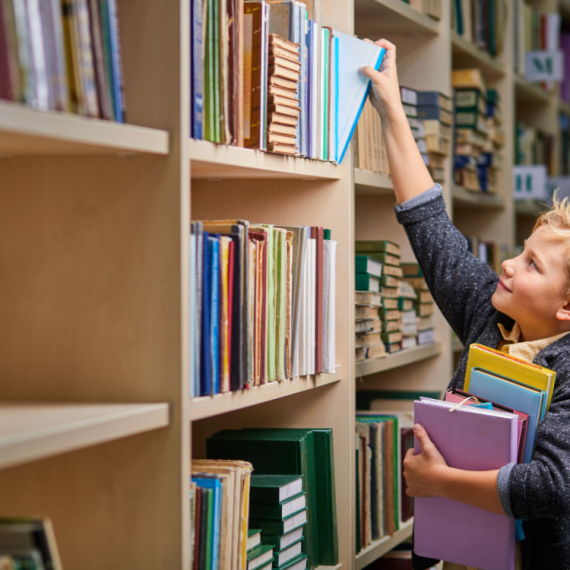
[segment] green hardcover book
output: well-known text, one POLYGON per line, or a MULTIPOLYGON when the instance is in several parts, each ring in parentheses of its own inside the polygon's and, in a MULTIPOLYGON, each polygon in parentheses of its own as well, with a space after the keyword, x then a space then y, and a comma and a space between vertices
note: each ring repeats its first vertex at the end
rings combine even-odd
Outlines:
POLYGON ((398 298, 398 306, 397 308, 401 311, 405 311, 412 310, 414 307, 414 301, 415 300, 402 297, 398 298))
POLYGON ((306 568, 311 568, 309 563, 305 554, 301 554, 283 565, 279 567, 274 567, 274 570, 303 570, 306 568))
POLYGON ((298 527, 306 525, 308 519, 307 516, 307 509, 306 509, 291 515, 283 520, 261 519, 254 519, 250 518, 249 523, 257 528, 261 528, 262 532, 274 535, 283 534, 290 532, 298 527))
POLYGON ((401 264, 402 269, 404 277, 423 277, 423 274, 420 268, 418 263, 414 262, 406 262, 401 264))
POLYGON ((355 289, 358 291, 364 291, 379 292, 380 288, 381 280, 377 277, 364 273, 355 273, 355 289))
POLYGON ((255 474, 251 475, 250 498, 251 503, 257 503, 278 504, 298 495, 303 492, 303 481, 302 476, 294 475, 275 475, 255 474))
POLYGON ((392 344, 400 342, 402 338, 402 333, 399 331, 393 331, 391 332, 385 332, 381 333, 381 337, 382 341, 386 344, 392 344))
POLYGON ((338 537, 336 510, 336 494, 334 462, 333 429, 313 429, 315 457, 314 456, 318 480, 317 508, 318 526, 319 558, 321 564, 333 566, 339 564, 338 537))
POLYGON ((282 520, 306 508, 306 495, 304 492, 297 496, 278 504, 256 503, 251 502, 249 515, 250 519, 259 519, 282 520))
POLYGON ((380 286, 385 287, 391 288, 398 287, 398 284, 399 278, 389 275, 383 274, 381 278, 380 279, 380 286))
POLYGON ((331 240, 331 230, 329 229, 324 229, 323 234, 323 239, 326 240, 331 240))
POLYGON ((357 254, 355 257, 355 272, 358 274, 367 274, 378 277, 382 276, 382 263, 375 259, 370 256, 357 254))
POLYGON ((201 568, 211 568, 212 564, 212 545, 214 529, 213 528, 214 504, 214 493, 212 489, 201 489, 203 490, 201 527, 202 540, 200 546, 200 559, 202 563, 201 568))
POLYGON ((253 570, 262 567, 272 561, 273 557, 273 547, 269 545, 260 544, 248 552, 247 553, 247 570, 253 570))
POLYGON ((280 567, 287 564, 292 560, 302 554, 303 546, 302 540, 300 540, 279 551, 274 551, 273 566, 276 567, 280 567))
POLYGON ((473 110, 482 113, 486 113, 486 98, 479 89, 471 88, 466 89, 457 89, 455 92, 455 98, 454 102, 456 111, 473 110))
POLYGON ((248 528, 248 535, 246 543, 246 549, 248 552, 257 546, 262 543, 261 538, 261 529, 248 528))
POLYGON ((295 543, 302 540, 304 535, 304 525, 288 533, 281 535, 273 535, 265 533, 262 533, 261 538, 262 543, 266 544, 270 544, 274 546, 275 550, 282 550, 295 543))
POLYGON ((355 250, 357 253, 380 252, 385 252, 400 257, 400 246, 393 242, 386 240, 357 240, 355 243, 355 250))
MULTIPOLYGON (((309 567, 319 566, 318 528, 317 523, 317 479, 315 472, 313 430, 297 429, 246 429, 244 430, 226 430, 215 434, 206 441, 208 458, 227 459, 242 459, 252 463, 257 474, 273 474, 302 475, 304 488, 307 494, 309 523, 305 531, 309 567)), ((254 526, 251 520, 249 525, 254 526)))
POLYGON ((380 262, 385 265, 393 266, 398 267, 401 263, 400 258, 396 255, 384 252, 369 252, 365 255, 380 262))

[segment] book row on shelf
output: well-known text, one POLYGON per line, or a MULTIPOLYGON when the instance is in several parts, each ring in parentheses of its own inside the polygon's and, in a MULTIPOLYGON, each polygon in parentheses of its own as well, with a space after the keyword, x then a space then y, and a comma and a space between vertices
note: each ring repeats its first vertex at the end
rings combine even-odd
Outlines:
POLYGON ((320 24, 320 11, 312 2, 308 5, 297 0, 236 2, 224 0, 221 4, 192 0, 193 15, 191 90, 191 132, 193 138, 283 154, 340 163, 349 143, 367 86, 366 80, 358 75, 358 67, 364 65, 379 66, 384 50, 320 24))
POLYGON ((515 124, 515 165, 532 165, 545 164, 549 175, 554 176, 555 172, 555 136, 538 128, 534 128, 526 126, 523 121, 518 120, 515 124))
POLYGON ((356 415, 356 473, 356 553, 385 536, 390 536, 400 529, 402 524, 414 515, 413 499, 405 493, 405 481, 402 474, 402 462, 407 450, 413 446, 413 412, 358 411, 356 415))
POLYGON ((384 241, 357 241, 355 263, 355 359, 357 363, 395 353, 410 348, 435 342, 433 317, 434 302, 417 263, 400 263, 400 247, 394 242, 384 241))
POLYGON ((494 56, 500 56, 504 50, 506 28, 508 8, 506 0, 452 0, 452 29, 456 31, 458 35, 494 56))
MULTIPOLYGON (((443 183, 445 179, 445 163, 450 151, 451 142, 452 108, 450 99, 442 93, 431 91, 419 91, 406 87, 401 87, 400 92, 407 119, 423 159, 435 181, 443 183)), ((357 127, 355 151, 357 156, 355 162, 360 169, 390 175, 389 168, 382 132, 381 118, 368 100, 364 107, 363 113, 357 127)))
POLYGON ((320 565, 334 565, 338 563, 338 543, 336 521, 332 429, 245 429, 220 431, 207 440, 207 460, 192 460, 191 498, 193 570, 267 570, 277 567, 281 570, 311 570, 320 565))
POLYGON ((205 396, 243 389, 311 374, 335 372, 335 274, 336 242, 331 239, 330 231, 321 227, 256 225, 243 220, 196 222, 191 223, 191 300, 190 304, 191 342, 191 396, 205 396))
POLYGON ((39 110, 53 110, 71 112, 87 116, 121 122, 125 121, 125 104, 117 0, 34 0, 25 3, 15 0, 5 0, 0 6, 0 99, 23 103, 39 110))
POLYGON ((496 193, 498 173, 503 161, 502 151, 505 141, 501 100, 497 89, 486 89, 480 69, 462 69, 452 71, 452 85, 454 89, 455 118, 454 176, 454 183, 470 191, 479 192, 496 193))
POLYGON ((422 12, 426 14, 435 20, 439 20, 441 17, 441 0, 401 0, 408 4, 413 8, 420 12, 422 12))

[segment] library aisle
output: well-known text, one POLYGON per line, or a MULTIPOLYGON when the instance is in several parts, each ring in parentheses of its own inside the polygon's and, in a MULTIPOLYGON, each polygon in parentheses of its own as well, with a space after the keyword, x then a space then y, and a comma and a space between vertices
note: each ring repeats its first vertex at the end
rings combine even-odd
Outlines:
MULTIPOLYGON (((565 36, 570 28, 569 0, 497 0, 493 36, 475 37, 470 8, 481 0, 303 0, 299 2, 104 0, 49 0, 51 11, 30 0, 30 31, 23 25, 15 0, 0 1, 0 43, 11 48, 0 56, 0 527, 13 525, 15 517, 30 517, 52 529, 62 563, 53 569, 306 570, 354 570, 390 568, 389 553, 411 540, 414 513, 401 488, 399 435, 408 429, 409 409, 420 394, 441 398, 463 348, 430 297, 403 230, 395 220, 393 185, 382 149, 381 126, 367 104, 342 163, 335 164, 337 138, 326 135, 336 116, 311 110, 323 136, 319 144, 300 140, 311 93, 295 82, 305 65, 292 38, 281 38, 253 12, 287 8, 310 28, 313 48, 321 36, 334 43, 335 31, 361 38, 386 38, 396 44, 402 97, 429 92, 438 98, 435 132, 423 131, 415 102, 405 101, 413 130, 434 178, 441 184, 448 212, 475 252, 497 270, 532 227, 542 201, 513 199, 513 166, 545 163, 552 179, 570 175, 570 94, 559 96, 559 86, 526 81, 520 58, 541 39, 526 37, 525 18, 555 15, 565 36), (440 116, 454 113, 454 86, 460 70, 473 70, 497 110, 483 139, 455 141, 457 134, 440 116), (257 107, 240 74, 262 53, 249 26, 254 20, 265 40, 266 94, 257 107), (372 479, 368 454, 375 428, 395 437, 389 472, 372 479), (354 282, 366 243, 385 267, 378 288, 363 292, 354 282), (304 476, 293 512, 284 515, 282 491, 304 476), (384 484, 388 484, 383 512, 370 496, 384 484), (223 500, 233 518, 216 519, 223 500), (61 16, 61 5, 74 5, 74 16, 61 16), (248 534, 248 514, 260 527, 248 534), (236 28, 250 31, 246 47, 236 28), (286 517, 308 512, 297 525, 286 517)), ((300 36, 294 22, 284 35, 300 36)))

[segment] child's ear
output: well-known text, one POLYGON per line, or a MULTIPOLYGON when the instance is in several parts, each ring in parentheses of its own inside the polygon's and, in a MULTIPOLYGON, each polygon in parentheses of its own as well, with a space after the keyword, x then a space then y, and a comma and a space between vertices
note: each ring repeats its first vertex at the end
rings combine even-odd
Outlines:
POLYGON ((563 321, 570 321, 570 301, 567 303, 558 310, 556 316, 557 319, 563 321))

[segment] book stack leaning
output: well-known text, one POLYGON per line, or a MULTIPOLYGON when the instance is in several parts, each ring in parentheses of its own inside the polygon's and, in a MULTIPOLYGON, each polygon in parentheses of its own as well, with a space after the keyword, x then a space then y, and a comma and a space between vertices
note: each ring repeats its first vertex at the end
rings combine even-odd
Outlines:
POLYGON ((299 55, 299 46, 275 34, 269 34, 268 102, 267 134, 268 138, 267 149, 272 152, 289 155, 296 155, 300 152, 297 143, 300 112, 299 89, 301 66, 299 55))

